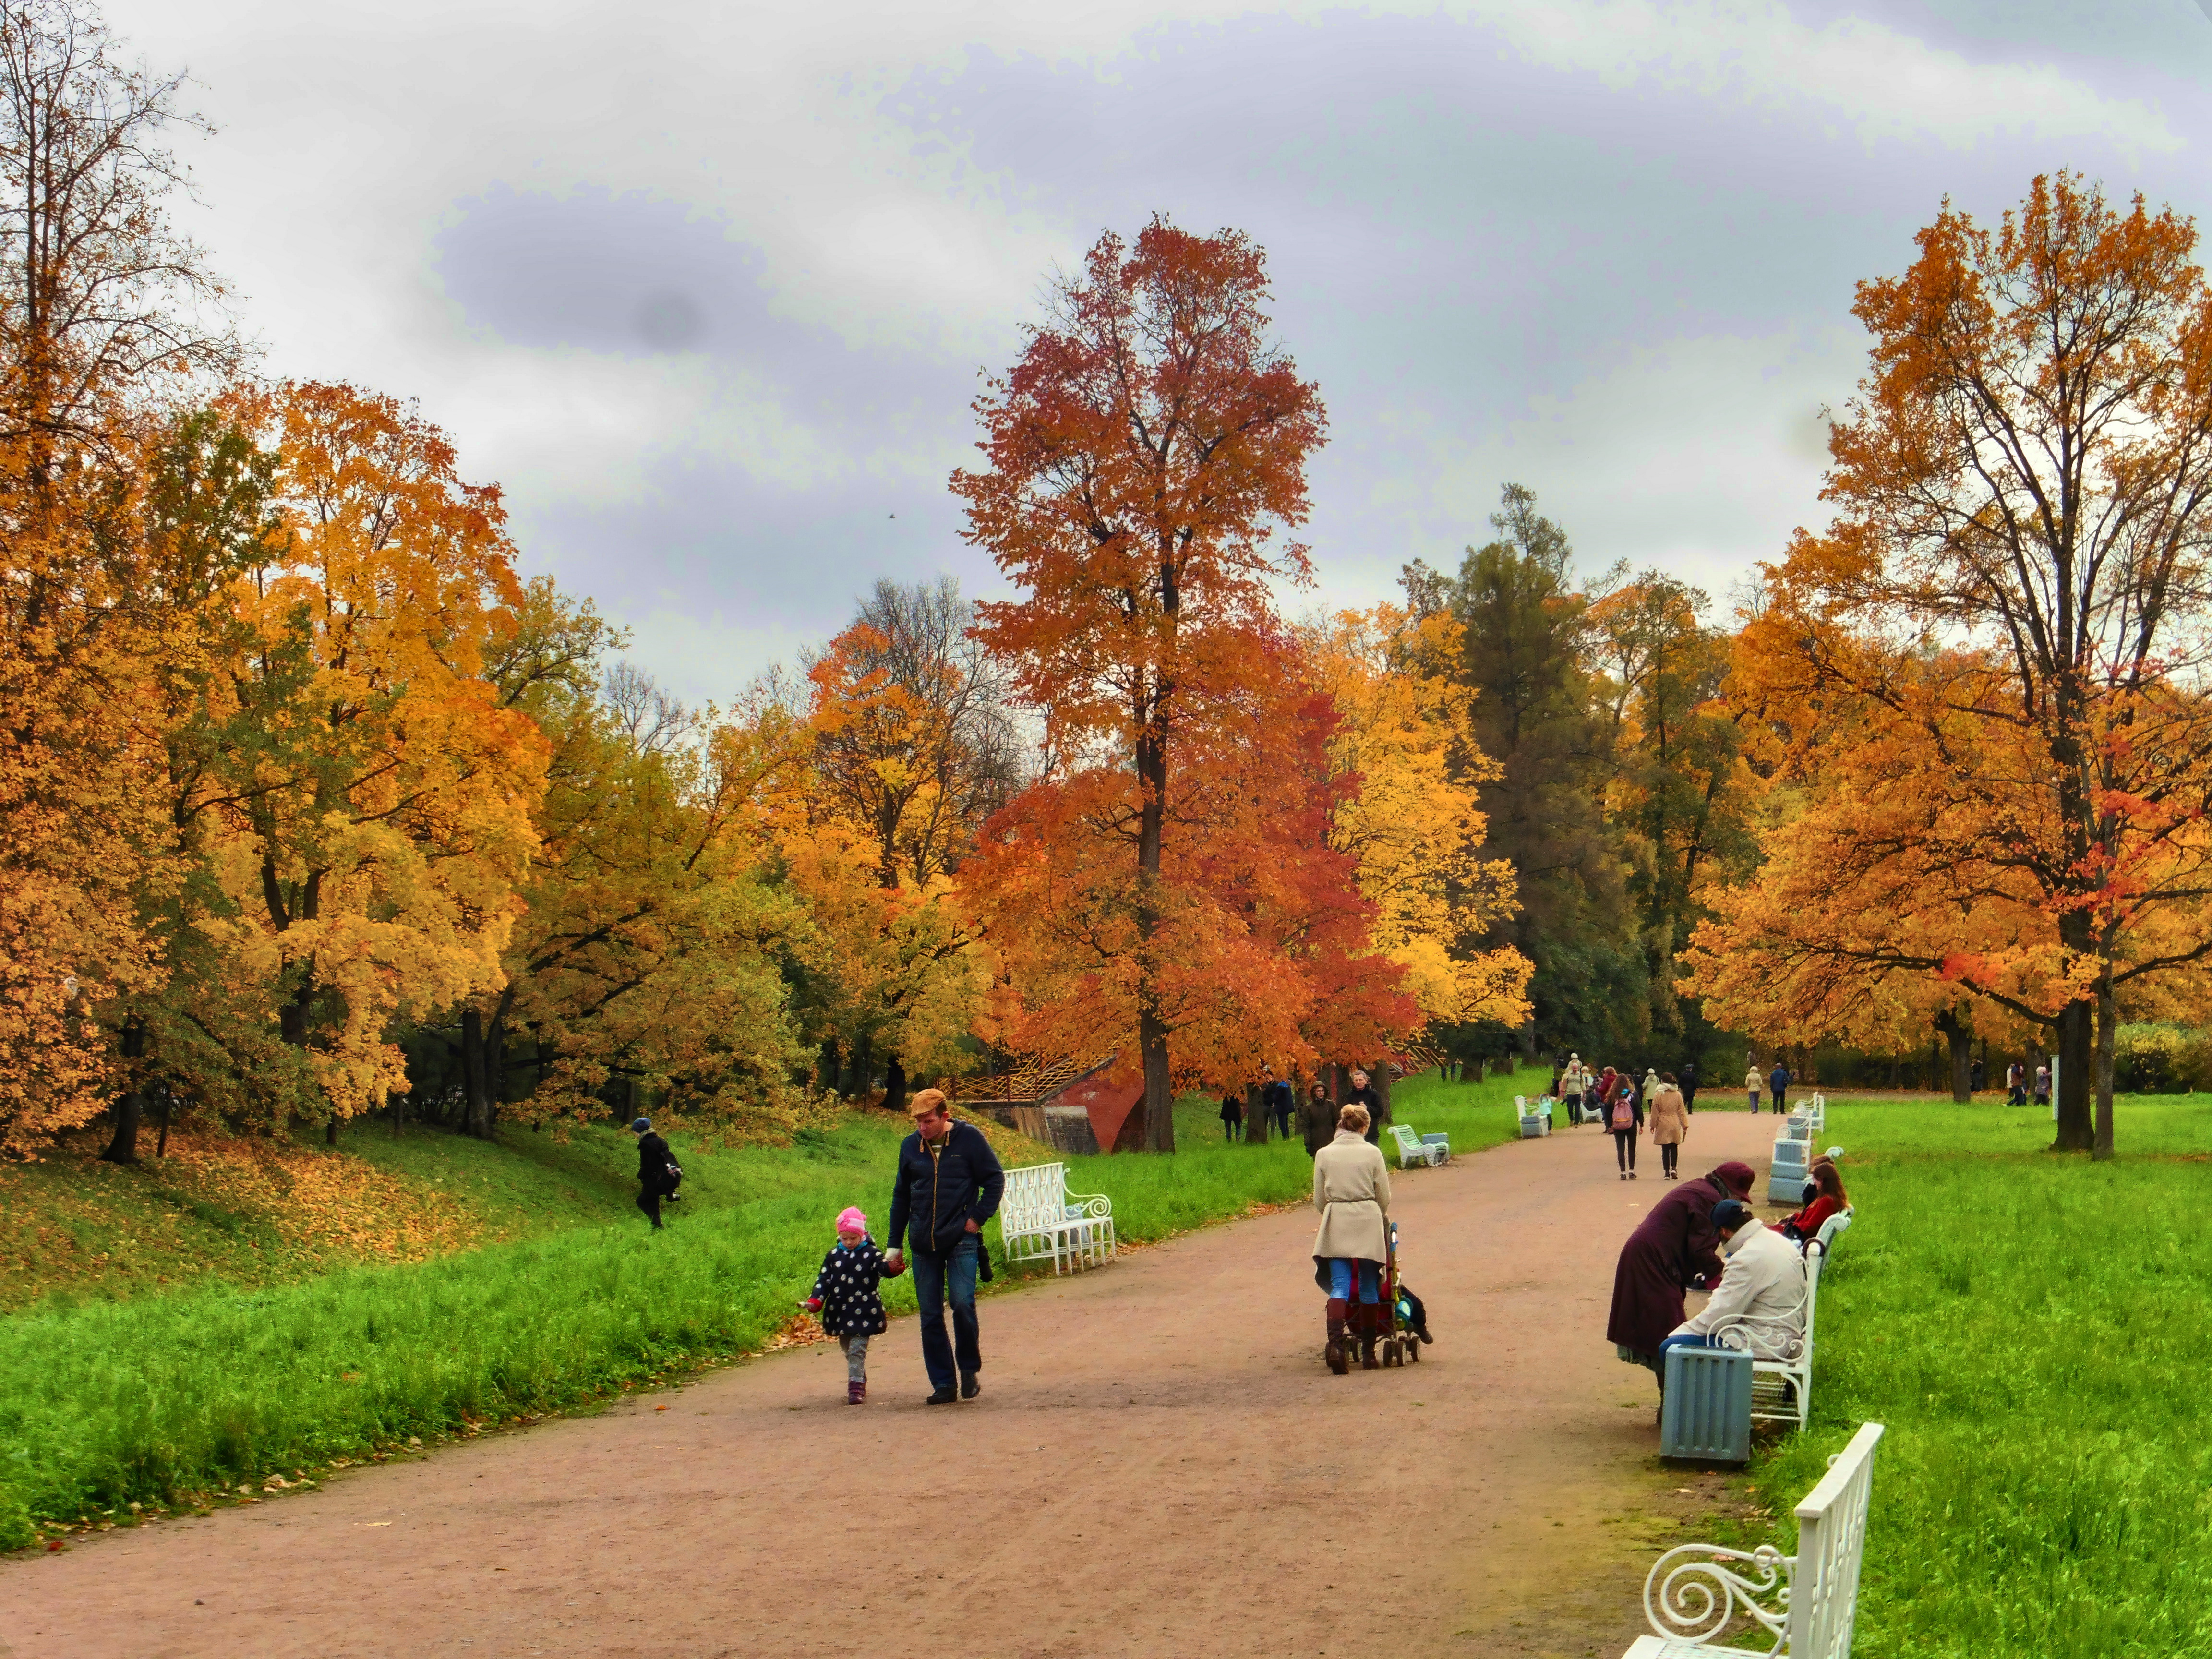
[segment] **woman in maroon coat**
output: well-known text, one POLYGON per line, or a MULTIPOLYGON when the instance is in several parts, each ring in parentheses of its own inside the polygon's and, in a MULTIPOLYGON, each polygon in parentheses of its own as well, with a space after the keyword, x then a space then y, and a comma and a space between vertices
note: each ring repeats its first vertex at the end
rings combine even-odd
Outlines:
POLYGON ((1661 1343, 1686 1317, 1685 1291, 1695 1285, 1717 1283, 1722 1273, 1718 1234, 1711 1221, 1712 1208, 1724 1198, 1747 1199, 1756 1178, 1753 1169, 1740 1162, 1729 1162, 1699 1179, 1684 1182, 1664 1194, 1623 1246, 1619 1261, 1607 1334, 1623 1360, 1644 1364, 1657 1371, 1661 1343))

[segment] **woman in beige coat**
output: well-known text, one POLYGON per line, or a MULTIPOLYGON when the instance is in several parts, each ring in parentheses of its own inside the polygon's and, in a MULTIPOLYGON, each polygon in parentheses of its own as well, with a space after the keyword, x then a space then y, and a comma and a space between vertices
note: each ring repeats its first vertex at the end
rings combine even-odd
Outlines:
POLYGON ((1380 1302, 1381 1269, 1388 1256, 1387 1218, 1391 1193, 1386 1162, 1379 1148, 1364 1139, 1370 1118, 1364 1107, 1354 1103, 1343 1107, 1334 1138, 1315 1155, 1313 1201, 1322 1218, 1313 1248, 1316 1282, 1328 1292, 1326 1358, 1332 1371, 1341 1376, 1349 1370, 1350 1327, 1358 1329, 1362 1369, 1380 1369, 1375 1346, 1386 1320, 1380 1302), (1353 1284, 1358 1284, 1358 1318, 1353 1320, 1353 1284))
POLYGON ((1673 1073, 1660 1075, 1659 1085, 1648 1103, 1648 1127, 1652 1143, 1660 1148, 1662 1162, 1662 1179, 1676 1180, 1679 1148, 1686 1139, 1689 1124, 1689 1115, 1685 1099, 1673 1073))

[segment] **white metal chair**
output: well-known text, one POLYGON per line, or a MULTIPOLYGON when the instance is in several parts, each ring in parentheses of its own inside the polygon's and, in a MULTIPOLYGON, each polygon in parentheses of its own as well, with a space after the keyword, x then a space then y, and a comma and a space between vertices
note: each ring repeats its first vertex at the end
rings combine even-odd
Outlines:
POLYGON ((1867 1422, 1796 1510, 1799 1533, 1797 1553, 1792 1558, 1767 1545, 1747 1552, 1702 1544, 1680 1546, 1659 1557, 1647 1577, 1644 1596, 1647 1621, 1656 1634, 1638 1638, 1621 1659, 1709 1659, 1753 1650, 1780 1659, 1850 1659, 1870 1495, 1872 1466, 1884 1425, 1867 1422), (1739 1619, 1748 1619, 1751 1639, 1771 1638, 1763 1648, 1747 1650, 1717 1644, 1739 1619))

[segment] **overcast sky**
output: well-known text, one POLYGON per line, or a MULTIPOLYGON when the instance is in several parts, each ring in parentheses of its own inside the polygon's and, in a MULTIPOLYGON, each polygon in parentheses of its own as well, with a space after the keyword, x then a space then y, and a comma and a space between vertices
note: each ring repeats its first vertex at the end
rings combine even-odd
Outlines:
POLYGON ((221 136, 188 147, 204 205, 191 216, 277 374, 345 379, 412 398, 458 438, 468 475, 506 486, 524 559, 632 627, 640 665, 689 697, 718 696, 840 625, 872 580, 953 572, 975 593, 999 588, 988 560, 963 544, 945 476, 970 454, 977 374, 1010 363, 1042 284, 1109 227, 1130 234, 1155 210, 1195 230, 1240 227, 1268 250, 1279 334, 1328 402, 1333 439, 1311 471, 1318 590, 1294 607, 1385 598, 1407 558, 1455 563, 1510 478, 1532 486, 1591 568, 1620 558, 1669 568, 1722 596, 1820 509, 1820 408, 1848 398, 1864 351, 1848 308, 1855 280, 1900 270, 1942 198, 1992 216, 2057 166, 2200 213, 2212 130, 2212 21, 2193 0, 1864 0, 1864 3, 1239 4, 1231 0, 766 5, 545 0, 112 0, 108 18, 158 68, 187 68, 221 136))

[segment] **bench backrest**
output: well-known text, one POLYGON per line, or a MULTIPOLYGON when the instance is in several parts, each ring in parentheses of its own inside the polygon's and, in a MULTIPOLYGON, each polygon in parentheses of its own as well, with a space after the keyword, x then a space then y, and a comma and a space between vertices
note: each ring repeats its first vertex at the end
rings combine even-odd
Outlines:
POLYGON ((1864 1423, 1844 1451, 1832 1459, 1826 1474, 1796 1507, 1800 1540, 1791 1577, 1785 1649, 1791 1659, 1849 1659, 1855 1619, 1855 1603, 1863 1553, 1875 1449, 1884 1431, 1881 1424, 1864 1423))
POLYGON ((1065 1220, 1066 1193, 1066 1165, 1062 1162, 1008 1169, 999 1212, 1003 1231, 1018 1234, 1048 1222, 1056 1224, 1065 1220))
POLYGON ((1391 1133, 1401 1149, 1410 1153, 1419 1154, 1425 1151, 1420 1138, 1409 1126, 1394 1123, 1390 1127, 1391 1133))
POLYGON ((1804 1253, 1805 1294, 1803 1340, 1803 1354, 1808 1362, 1813 1353, 1820 1279, 1826 1258, 1826 1249, 1819 1239, 1808 1243, 1804 1253))
POLYGON ((1821 1226, 1815 1241, 1824 1255, 1833 1248, 1834 1240, 1851 1224, 1854 1211, 1848 1207, 1826 1219, 1821 1226))

